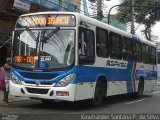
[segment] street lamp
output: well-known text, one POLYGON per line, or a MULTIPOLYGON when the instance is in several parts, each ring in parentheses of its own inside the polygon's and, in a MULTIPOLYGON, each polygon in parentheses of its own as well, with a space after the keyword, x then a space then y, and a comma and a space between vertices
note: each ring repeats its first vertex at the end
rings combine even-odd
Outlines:
MULTIPOLYGON (((135 34, 134 27, 134 10, 132 9, 132 20, 131 25, 132 23, 131 28, 131 33, 134 34, 135 34)), ((117 5, 115 5, 111 7, 108 13, 108 25, 110 22, 110 13, 113 8, 119 6, 125 6, 121 4, 117 5)), ((134 7, 136 6, 132 5, 131 7, 133 8, 134 7)))
POLYGON ((110 13, 113 8, 119 6, 125 6, 123 5, 122 5, 118 4, 120 5, 115 5, 110 8, 108 14, 108 25, 110 22, 110 13))

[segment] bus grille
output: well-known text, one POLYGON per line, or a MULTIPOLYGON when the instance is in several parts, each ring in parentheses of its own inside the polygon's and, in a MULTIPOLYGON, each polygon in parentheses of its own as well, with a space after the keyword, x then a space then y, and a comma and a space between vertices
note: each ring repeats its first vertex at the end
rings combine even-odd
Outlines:
POLYGON ((42 79, 47 80, 55 78, 55 77, 59 75, 57 74, 50 74, 38 73, 34 73, 24 72, 20 72, 21 75, 26 78, 31 79, 42 79))
POLYGON ((43 89, 31 88, 26 88, 29 93, 38 94, 47 94, 49 90, 50 89, 43 89))
MULTIPOLYGON (((52 85, 53 83, 54 82, 50 83, 49 82, 47 83, 42 83, 42 82, 39 84, 44 85, 52 85)), ((35 82, 23 81, 28 84, 32 84, 35 85, 35 82)))

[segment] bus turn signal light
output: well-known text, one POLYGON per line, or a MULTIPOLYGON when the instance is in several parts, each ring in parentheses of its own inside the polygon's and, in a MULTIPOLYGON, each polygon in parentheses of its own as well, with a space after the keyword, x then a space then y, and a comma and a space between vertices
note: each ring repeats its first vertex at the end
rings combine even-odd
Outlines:
POLYGON ((63 91, 56 91, 56 96, 69 96, 69 92, 63 91))

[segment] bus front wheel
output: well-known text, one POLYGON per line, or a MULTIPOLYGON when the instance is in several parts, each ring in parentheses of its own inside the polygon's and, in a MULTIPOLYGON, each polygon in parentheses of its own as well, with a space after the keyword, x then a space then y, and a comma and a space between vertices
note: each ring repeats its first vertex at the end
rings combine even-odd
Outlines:
POLYGON ((105 97, 106 97, 106 90, 107 92, 106 88, 107 90, 106 83, 102 80, 98 80, 96 84, 95 90, 94 97, 92 100, 92 105, 96 107, 100 106, 100 104, 101 106, 103 102, 105 97))

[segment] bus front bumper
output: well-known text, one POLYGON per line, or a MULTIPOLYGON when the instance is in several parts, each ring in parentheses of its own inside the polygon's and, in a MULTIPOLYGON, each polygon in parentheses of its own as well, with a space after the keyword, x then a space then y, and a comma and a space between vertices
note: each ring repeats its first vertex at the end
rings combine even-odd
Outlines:
POLYGON ((42 99, 50 99, 70 101, 74 101, 75 99, 75 93, 76 85, 74 84, 70 84, 65 87, 58 87, 48 86, 44 86, 38 85, 40 86, 32 85, 21 85, 13 83, 10 79, 9 86, 9 91, 10 95, 17 96, 21 96, 33 98, 42 99))

